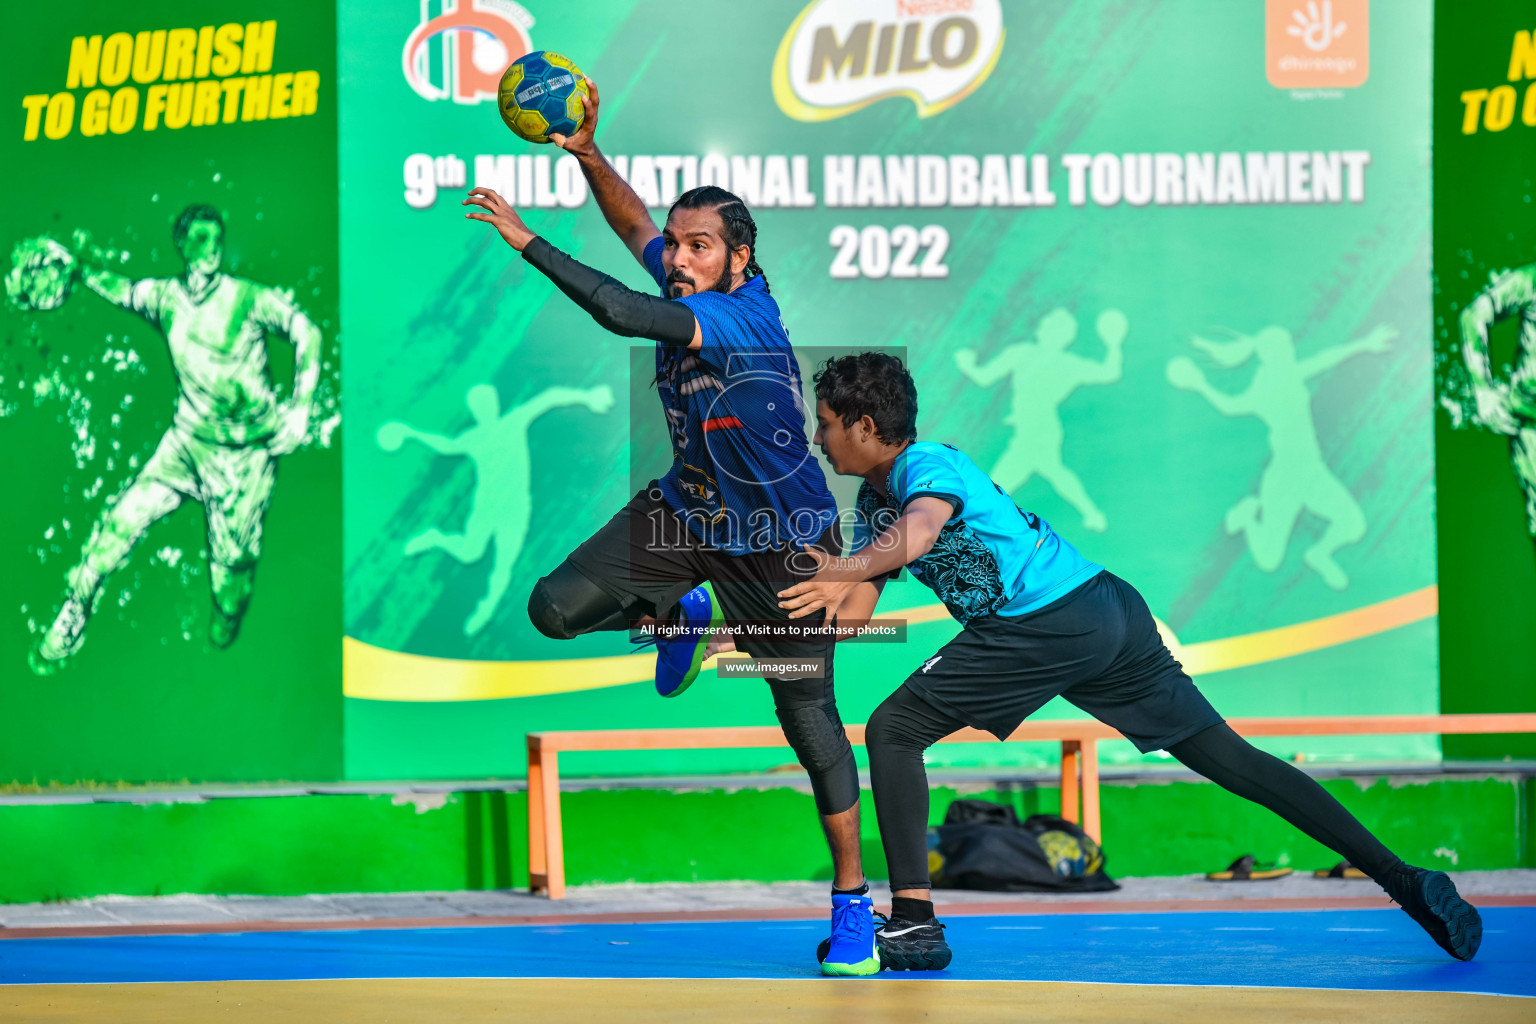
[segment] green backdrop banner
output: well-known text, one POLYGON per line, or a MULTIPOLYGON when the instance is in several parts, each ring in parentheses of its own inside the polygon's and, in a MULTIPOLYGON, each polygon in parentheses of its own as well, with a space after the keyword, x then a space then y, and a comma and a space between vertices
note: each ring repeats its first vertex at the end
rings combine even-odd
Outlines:
MULTIPOLYGON (((904 349, 922 394, 921 436, 955 443, 1084 551, 1140 587, 1205 690, 1227 715, 1428 712, 1438 704, 1430 347, 1430 3, 1339 0, 1314 19, 1303 5, 872 0, 732 6, 694 1, 340 3, 342 296, 348 376, 346 482, 346 774, 357 777, 520 773, 526 729, 773 722, 766 687, 710 677, 679 701, 657 701, 620 635, 547 641, 526 620, 529 589, 643 484, 648 455, 633 448, 630 426, 661 419, 655 398, 631 372, 631 344, 602 332, 482 226, 462 220, 458 198, 476 182, 502 189, 551 242, 638 287, 647 279, 608 231, 569 158, 508 134, 492 105, 499 71, 523 51, 551 48, 575 60, 602 88, 601 145, 658 216, 683 188, 714 181, 744 194, 760 225, 758 253, 802 357, 874 345, 904 349)), ((845 719, 858 722, 954 629, 910 581, 888 591, 885 606, 911 614, 907 644, 859 644, 839 652, 839 697, 845 719)), ((766 752, 578 760, 576 766, 657 770, 771 766, 789 753, 766 752)), ((1306 740, 1310 755, 1433 757, 1431 739, 1306 740)), ((948 763, 996 762, 1021 756, 997 746, 936 751, 948 763)))
MULTIPOLYGON (((1435 98, 1435 247, 1437 505, 1442 599, 1442 703, 1446 712, 1512 711, 1536 709, 1536 395, 1536 209, 1533 205, 1532 169, 1536 162, 1536 24, 1529 3, 1505 0, 1471 7, 1449 3, 1437 4, 1435 98)), ((1536 756, 1536 737, 1447 737, 1446 753, 1467 757, 1536 756)))
MULTIPOLYGON (((1446 587, 1446 710, 1508 709, 1530 693, 1526 636, 1536 582, 1520 478, 1530 395, 1519 332, 1529 186, 1531 44, 1516 14, 1441 18, 1436 99, 1440 204, 1436 304, 1430 295, 1431 2, 1215 5, 1184 0, 1134 6, 1019 0, 847 0, 739 5, 651 0, 400 0, 330 4, 156 2, 3 13, 26 55, 0 70, 14 113, 0 153, 15 185, 0 203, 7 294, 0 345, 0 471, 11 484, 0 517, 0 780, 239 779, 521 774, 521 734, 537 728, 773 723, 765 686, 710 675, 677 702, 654 698, 647 660, 614 635, 547 641, 524 614, 530 588, 665 463, 647 348, 605 334, 458 206, 471 184, 501 189, 553 243, 634 285, 650 286, 604 224, 570 158, 507 133, 492 103, 501 72, 516 55, 547 47, 573 58, 603 89, 601 145, 660 220, 679 191, 709 181, 740 192, 758 215, 759 253, 807 372, 825 355, 878 345, 904 352, 922 390, 921 436, 958 444, 1027 507, 1144 592, 1177 653, 1227 715, 1423 712, 1439 706, 1434 444, 1440 442, 1439 523, 1446 587), (1463 331, 1489 308, 1486 371, 1463 331), (341 456, 340 346, 345 345, 349 445, 341 456)), ((838 654, 839 704, 857 722, 956 630, 928 590, 908 580, 889 587, 881 611, 908 620, 904 641, 848 644, 838 654)), ((677 771, 776 767, 791 755, 772 751, 572 757, 572 770, 677 771)), ((1439 753, 1428 737, 1286 740, 1273 749, 1319 757, 1422 758, 1439 753)), ((1043 751, 946 746, 941 764, 1030 763, 1043 751)), ((857 481, 829 480, 846 507, 857 481)))
POLYGON ((0 208, 8 301, 0 319, 0 686, 0 781, 335 778, 340 772, 341 460, 339 445, 335 26, 332 8, 296 0, 202 3, 153 0, 135 4, 7 5, 0 21, 15 52, 0 70, 0 89, 12 114, 0 145, 7 187, 0 208))

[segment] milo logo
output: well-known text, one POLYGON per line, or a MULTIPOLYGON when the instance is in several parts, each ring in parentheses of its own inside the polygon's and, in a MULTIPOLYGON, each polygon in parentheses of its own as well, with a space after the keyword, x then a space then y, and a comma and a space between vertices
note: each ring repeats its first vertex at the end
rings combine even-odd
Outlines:
POLYGON ((776 102, 787 115, 801 121, 822 121, 844 116, 880 100, 901 97, 913 101, 919 117, 928 117, 954 106, 981 85, 997 62, 1005 36, 999 0, 813 0, 790 27, 776 54, 772 84, 776 102))

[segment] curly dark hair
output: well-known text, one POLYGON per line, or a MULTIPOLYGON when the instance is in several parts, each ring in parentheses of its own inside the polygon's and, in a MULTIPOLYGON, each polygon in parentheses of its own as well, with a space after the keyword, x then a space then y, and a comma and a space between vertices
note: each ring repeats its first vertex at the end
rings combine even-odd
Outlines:
POLYGON ((221 238, 224 232, 224 220, 218 210, 209 204, 201 203, 194 203, 183 209, 177 217, 172 227, 172 238, 174 243, 179 245, 186 237, 192 223, 199 221, 211 222, 218 225, 221 238))
POLYGON ((873 420, 877 435, 882 442, 892 445, 915 441, 918 404, 915 381, 900 359, 885 352, 868 351, 830 359, 820 365, 813 377, 815 395, 840 417, 846 427, 850 427, 866 414, 873 420))
POLYGON ((744 279, 762 277, 765 290, 769 290, 765 273, 757 263, 755 250, 757 226, 745 203, 735 194, 715 185, 706 185, 685 191, 676 201, 670 209, 715 209, 722 221, 721 237, 731 252, 745 245, 749 250, 749 258, 744 270, 744 279))

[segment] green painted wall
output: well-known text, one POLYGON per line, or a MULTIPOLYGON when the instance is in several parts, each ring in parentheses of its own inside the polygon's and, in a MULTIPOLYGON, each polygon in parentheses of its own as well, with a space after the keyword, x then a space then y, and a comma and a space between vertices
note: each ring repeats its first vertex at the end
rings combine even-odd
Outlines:
MULTIPOLYGON (((1460 313, 1490 281, 1490 275, 1536 262, 1536 214, 1532 178, 1536 160, 1536 127, 1517 114, 1506 127, 1493 131, 1482 116, 1465 133, 1466 91, 1512 88, 1522 103, 1536 82, 1508 78, 1515 32, 1536 29, 1526 0, 1493 0, 1475 5, 1444 0, 1436 5, 1434 129, 1434 234, 1436 382, 1441 401, 1435 414, 1440 606, 1441 708, 1444 712, 1533 711, 1536 703, 1536 523, 1529 524, 1519 480, 1511 467, 1511 438, 1474 425, 1459 325, 1460 313)), ((1536 735, 1445 737, 1442 748, 1448 758, 1536 757, 1536 735)), ((1495 378, 1505 381, 1522 360, 1531 373, 1536 353, 1519 357, 1519 315, 1493 326, 1489 336, 1495 378)), ((1527 421, 1525 433, 1536 441, 1536 429, 1527 421)))
MULTIPOLYGON (((178 893, 298 895, 306 893, 483 889, 526 887, 526 804, 523 794, 473 792, 436 796, 333 796, 217 799, 202 803, 162 804, 11 805, 0 807, 1 903, 72 899, 108 894, 147 895, 178 893)), ((669 881, 831 879, 831 867, 809 794, 790 789, 731 791, 587 790, 563 796, 567 874, 570 884, 669 881)), ((1305 869, 1330 866, 1336 857, 1265 810, 1205 783, 1175 782, 1165 784, 1107 785, 1102 788, 1105 845, 1112 875, 1133 876, 1179 874, 1211 870, 1246 852, 1305 869)), ((1414 863, 1464 870, 1535 866, 1526 831, 1534 788, 1505 777, 1474 779, 1328 781, 1323 784, 1399 854, 1414 863)), ((942 785, 933 791, 933 821, 958 794, 1012 803, 1022 815, 1059 809, 1059 791, 1050 787, 962 793, 942 785)), ((874 878, 886 871, 867 792, 863 800, 865 869, 874 878)))

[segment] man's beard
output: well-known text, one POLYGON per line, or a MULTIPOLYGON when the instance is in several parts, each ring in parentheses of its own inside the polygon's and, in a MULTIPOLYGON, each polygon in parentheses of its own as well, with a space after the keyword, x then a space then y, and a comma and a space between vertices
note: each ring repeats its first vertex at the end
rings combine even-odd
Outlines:
MULTIPOLYGON (((684 284, 693 285, 697 294, 698 289, 694 280, 675 270, 667 276, 667 284, 670 298, 677 299, 682 297, 679 285, 684 284)), ((727 262, 719 278, 710 286, 709 291, 725 294, 730 293, 733 279, 730 263, 727 262)))

